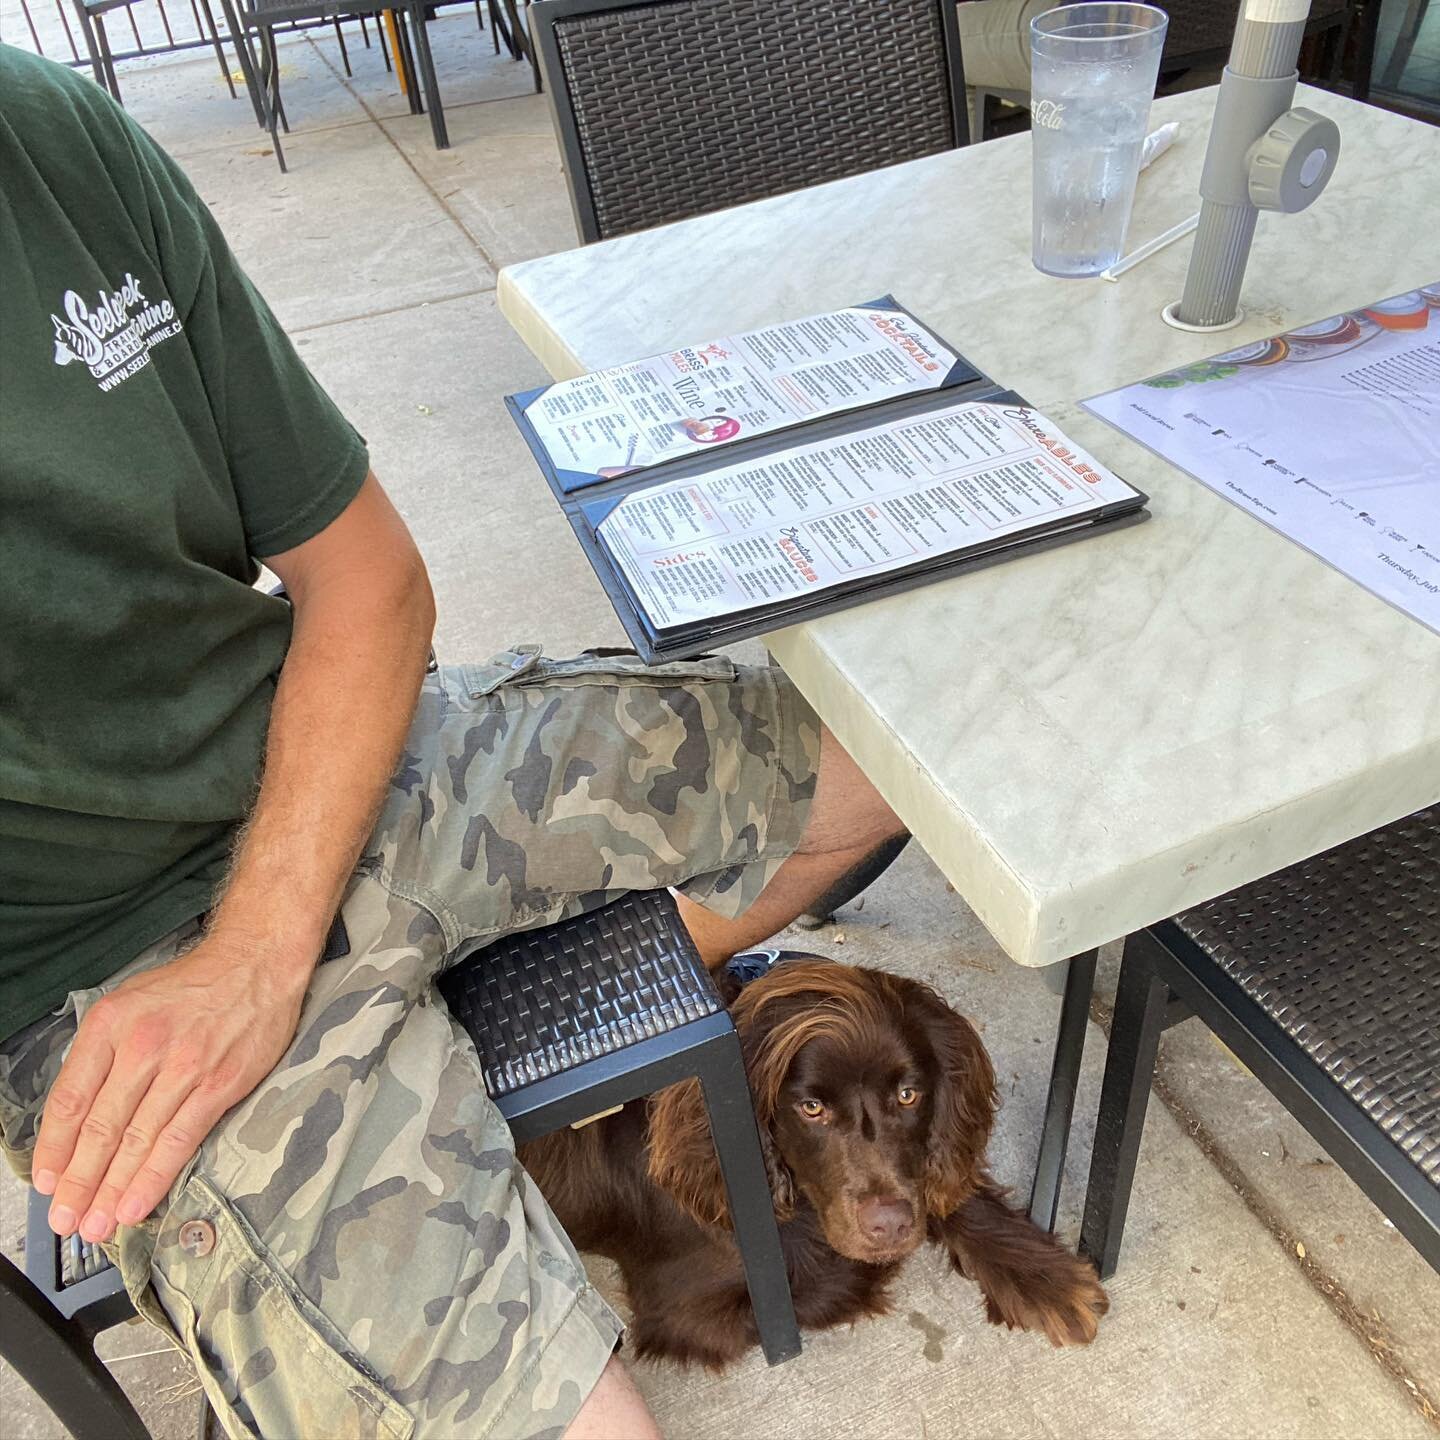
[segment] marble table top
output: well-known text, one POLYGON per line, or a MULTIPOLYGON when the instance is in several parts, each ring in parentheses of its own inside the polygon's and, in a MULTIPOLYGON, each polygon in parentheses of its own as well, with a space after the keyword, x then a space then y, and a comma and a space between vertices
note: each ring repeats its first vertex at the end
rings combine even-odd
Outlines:
MULTIPOLYGON (((1077 401, 1175 365, 1440 279, 1440 130, 1308 88, 1296 100, 1338 121, 1344 149, 1329 191, 1301 216, 1262 216, 1245 286, 1246 322, 1223 336, 1185 335, 1162 324, 1158 311, 1180 292, 1191 242, 1177 244, 1113 283, 1049 279, 1030 265, 1029 137, 1003 139, 510 267, 499 275, 499 307, 552 374, 563 378, 707 337, 893 293, 994 378, 1019 391, 1152 499, 1149 523, 874 602, 766 637, 772 652, 1013 959, 1038 966, 1081 952, 1440 800, 1440 638, 1084 411, 1077 401)), ((1215 91, 1209 89, 1156 102, 1151 122, 1181 121, 1180 142, 1142 176, 1129 238, 1134 246, 1191 214, 1215 91)))

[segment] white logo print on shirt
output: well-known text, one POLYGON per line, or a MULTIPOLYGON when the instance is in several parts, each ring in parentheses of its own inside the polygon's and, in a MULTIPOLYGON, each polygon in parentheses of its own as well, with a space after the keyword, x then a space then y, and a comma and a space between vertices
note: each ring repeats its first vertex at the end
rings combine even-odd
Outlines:
POLYGON ((67 318, 51 313, 54 330, 54 362, 61 367, 76 362, 85 364, 103 392, 113 389, 148 364, 150 349, 183 330, 170 299, 149 303, 135 277, 127 271, 123 285, 113 292, 100 292, 93 308, 74 290, 67 290, 60 305, 67 318))

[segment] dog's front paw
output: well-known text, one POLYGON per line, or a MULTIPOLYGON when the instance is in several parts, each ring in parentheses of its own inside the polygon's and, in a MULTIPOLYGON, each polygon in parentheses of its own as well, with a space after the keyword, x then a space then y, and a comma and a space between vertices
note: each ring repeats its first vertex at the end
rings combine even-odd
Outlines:
POLYGON ((1099 1321, 1109 1310, 1108 1296, 1088 1260, 1058 1250, 1053 1264, 1044 1277, 1036 1276, 1034 1284, 998 1287, 986 1294, 987 1317, 992 1324, 1043 1332, 1055 1347, 1087 1345, 1096 1337, 1099 1321))

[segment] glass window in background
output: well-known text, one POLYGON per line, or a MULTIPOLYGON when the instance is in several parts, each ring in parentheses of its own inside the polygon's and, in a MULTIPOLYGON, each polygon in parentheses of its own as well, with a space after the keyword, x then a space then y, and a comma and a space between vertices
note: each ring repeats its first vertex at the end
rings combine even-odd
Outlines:
POLYGON ((1440 7, 1429 0, 1382 0, 1377 37, 1371 99, 1376 103, 1434 121, 1440 121, 1440 7))

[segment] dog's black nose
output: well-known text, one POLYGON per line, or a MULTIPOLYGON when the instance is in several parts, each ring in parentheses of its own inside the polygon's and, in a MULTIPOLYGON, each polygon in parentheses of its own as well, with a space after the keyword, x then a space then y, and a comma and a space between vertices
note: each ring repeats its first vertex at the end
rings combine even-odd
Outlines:
POLYGON ((904 1199, 871 1197, 862 1201, 858 1208, 858 1218, 861 1231, 867 1239, 885 1246, 897 1245, 909 1237, 914 1221, 914 1208, 904 1199))

